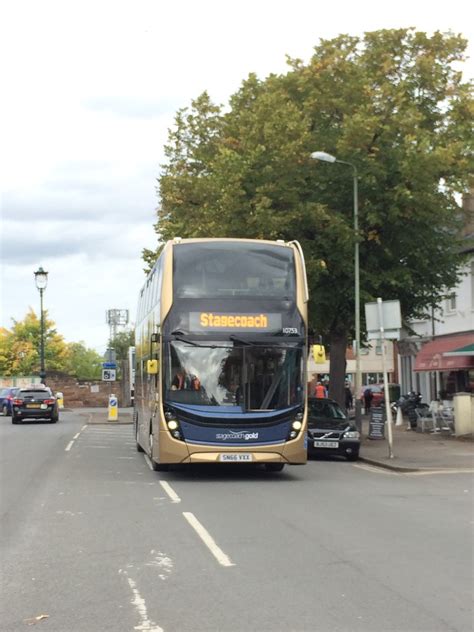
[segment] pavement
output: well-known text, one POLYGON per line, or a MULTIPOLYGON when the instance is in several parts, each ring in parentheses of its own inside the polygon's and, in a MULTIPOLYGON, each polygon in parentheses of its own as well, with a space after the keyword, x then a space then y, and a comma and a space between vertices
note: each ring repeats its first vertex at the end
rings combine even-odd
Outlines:
POLYGON ((435 471, 466 472, 474 472, 474 437, 468 437, 458 438, 444 431, 436 434, 428 432, 423 433, 407 429, 408 424, 405 420, 402 427, 393 426, 393 458, 389 458, 389 447, 387 439, 368 439, 368 417, 364 417, 362 428, 362 439, 360 455, 360 460, 373 465, 400 472, 435 471))
MULTIPOLYGON (((133 421, 133 408, 118 408, 118 417, 117 421, 108 421, 108 408, 93 408, 85 407, 83 408, 75 408, 74 412, 78 413, 85 418, 85 423, 90 424, 105 424, 110 425, 131 424, 133 421)), ((63 410, 73 410, 66 408, 63 410)))
MULTIPOLYGON (((435 434, 429 433, 421 433, 414 430, 407 430, 408 425, 405 420, 402 427, 393 426, 393 458, 389 458, 389 448, 387 439, 367 439, 369 425, 368 416, 363 417, 360 460, 371 465, 401 472, 434 471, 451 472, 474 472, 474 437, 466 438, 457 438, 445 432, 435 434)), ((119 408, 117 421, 108 421, 108 408, 82 408, 74 410, 84 417, 86 424, 102 424, 106 425, 131 424, 133 420, 133 408, 119 408)))

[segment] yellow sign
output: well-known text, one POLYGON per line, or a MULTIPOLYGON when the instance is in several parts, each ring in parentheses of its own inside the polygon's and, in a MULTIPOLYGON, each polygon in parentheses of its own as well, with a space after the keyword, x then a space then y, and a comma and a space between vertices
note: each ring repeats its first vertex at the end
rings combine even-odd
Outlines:
POLYGON ((325 349, 323 345, 317 344, 312 346, 312 350, 313 356, 315 363, 319 364, 320 363, 325 363, 326 361, 325 349))
POLYGON ((147 363, 147 373, 151 375, 155 375, 158 374, 159 367, 158 366, 158 362, 157 358, 152 360, 148 360, 147 363))

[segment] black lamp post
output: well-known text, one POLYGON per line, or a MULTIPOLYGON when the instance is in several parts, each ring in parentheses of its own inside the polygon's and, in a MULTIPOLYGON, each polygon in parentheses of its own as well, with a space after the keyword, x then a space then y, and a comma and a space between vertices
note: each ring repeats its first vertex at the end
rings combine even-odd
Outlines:
POLYGON ((42 383, 45 383, 46 374, 45 369, 44 339, 44 323, 43 300, 43 293, 46 288, 48 279, 48 272, 45 272, 41 266, 34 274, 36 286, 40 293, 40 317, 41 327, 40 350, 40 378, 42 383))

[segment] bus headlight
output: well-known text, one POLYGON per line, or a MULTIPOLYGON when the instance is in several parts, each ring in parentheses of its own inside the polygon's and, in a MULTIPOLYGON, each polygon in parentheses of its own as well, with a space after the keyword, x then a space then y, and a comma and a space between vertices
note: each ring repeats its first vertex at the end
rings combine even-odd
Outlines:
POLYGON ((301 430, 302 426, 302 421, 298 420, 300 419, 295 419, 292 424, 292 429, 296 431, 297 431, 301 430))
POLYGON ((293 430, 292 430, 289 435, 289 439, 293 439, 297 437, 298 433, 297 431, 293 430))
POLYGON ((172 419, 167 422, 168 427, 170 431, 173 431, 178 429, 178 422, 174 419, 172 419))

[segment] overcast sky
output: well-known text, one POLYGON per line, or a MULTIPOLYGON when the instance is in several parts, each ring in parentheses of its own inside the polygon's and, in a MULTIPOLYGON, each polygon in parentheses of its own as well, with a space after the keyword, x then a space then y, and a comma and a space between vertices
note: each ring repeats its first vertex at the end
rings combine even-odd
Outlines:
MULTIPOLYGON (((473 57, 473 15, 466 0, 420 2, 401 0, 394 2, 341 0, 330 3, 313 0, 113 0, 8 0, 1 5, 0 26, 3 95, 1 100, 2 260, 1 326, 11 328, 12 318, 22 320, 30 306, 39 314, 39 296, 32 273, 41 265, 50 273, 44 306, 67 341, 81 341, 103 353, 109 334, 104 315, 108 308, 129 309, 133 323, 138 292, 144 280, 141 248, 156 246, 156 181, 163 158, 163 147, 176 110, 207 89, 215 102, 224 103, 251 71, 263 78, 272 72, 285 72, 285 54, 307 60, 318 40, 344 33, 357 34, 382 28, 414 27, 428 32, 451 30, 469 37, 469 55, 473 57)), ((467 67, 468 76, 474 76, 472 58, 467 67)))

